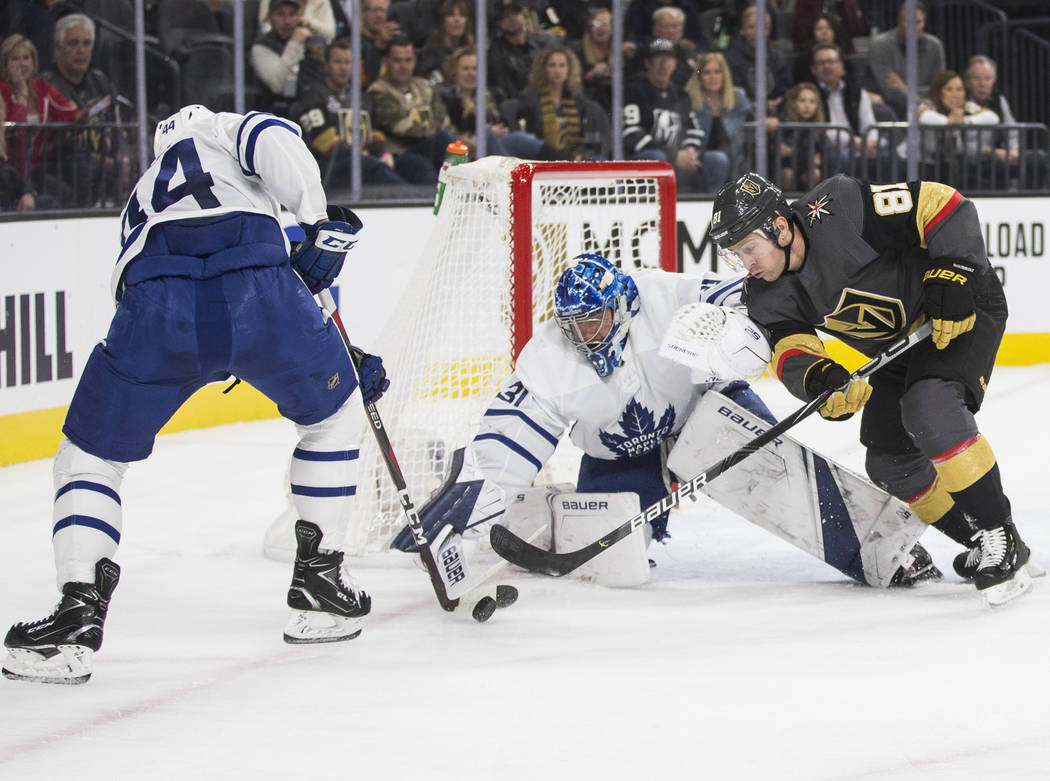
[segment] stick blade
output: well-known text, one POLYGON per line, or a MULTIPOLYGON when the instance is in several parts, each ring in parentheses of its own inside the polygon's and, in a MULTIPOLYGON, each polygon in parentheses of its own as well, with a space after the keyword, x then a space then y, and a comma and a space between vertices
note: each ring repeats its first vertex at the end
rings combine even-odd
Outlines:
POLYGON ((490 544, 495 552, 510 563, 531 572, 537 572, 557 577, 565 574, 576 567, 571 562, 564 562, 570 555, 557 554, 537 547, 519 537, 502 524, 493 524, 490 530, 490 544))

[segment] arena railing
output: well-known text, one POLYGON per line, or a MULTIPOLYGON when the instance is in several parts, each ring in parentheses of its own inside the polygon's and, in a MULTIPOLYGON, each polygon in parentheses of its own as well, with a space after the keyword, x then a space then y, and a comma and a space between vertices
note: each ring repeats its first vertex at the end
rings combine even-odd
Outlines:
MULTIPOLYGON (((919 174, 922 179, 945 182, 969 194, 985 193, 1045 193, 1050 155, 1050 131, 1042 123, 1015 123, 1017 124, 919 126, 920 158, 919 174)), ((878 134, 881 148, 888 150, 872 172, 872 179, 878 181, 900 181, 905 178, 906 140, 907 122, 876 123, 872 130, 878 134)))
POLYGON ((137 124, 120 122, 92 122, 88 123, 5 123, 8 162, 36 198, 37 209, 45 211, 111 209, 117 211, 122 208, 130 190, 140 173, 134 142, 137 124))

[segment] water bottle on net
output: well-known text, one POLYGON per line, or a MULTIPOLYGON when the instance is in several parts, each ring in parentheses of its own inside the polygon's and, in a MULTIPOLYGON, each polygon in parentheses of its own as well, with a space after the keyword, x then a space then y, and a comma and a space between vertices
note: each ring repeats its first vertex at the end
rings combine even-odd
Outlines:
POLYGON ((447 146, 442 166, 439 173, 437 188, 433 210, 434 215, 438 214, 443 198, 447 180, 446 175, 447 170, 452 166, 467 162, 469 152, 468 148, 463 142, 456 140, 447 146))

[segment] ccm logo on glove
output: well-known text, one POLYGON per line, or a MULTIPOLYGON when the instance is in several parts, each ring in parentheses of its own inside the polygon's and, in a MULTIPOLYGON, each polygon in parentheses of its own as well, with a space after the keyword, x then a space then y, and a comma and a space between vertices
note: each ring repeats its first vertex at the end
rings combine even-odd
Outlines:
POLYGON ((337 251, 348 252, 357 242, 356 236, 349 236, 341 231, 337 233, 330 230, 320 230, 315 241, 315 245, 329 251, 337 251))

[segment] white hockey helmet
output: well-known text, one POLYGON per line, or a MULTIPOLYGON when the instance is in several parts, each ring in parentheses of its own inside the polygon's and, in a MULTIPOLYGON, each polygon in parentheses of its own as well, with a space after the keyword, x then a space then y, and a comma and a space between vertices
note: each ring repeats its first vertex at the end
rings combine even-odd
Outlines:
POLYGON ((214 116, 214 113, 202 105, 195 104, 183 107, 179 111, 158 123, 156 127, 153 144, 155 158, 160 156, 176 142, 187 135, 193 125, 214 116))

